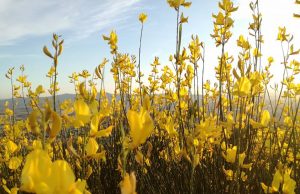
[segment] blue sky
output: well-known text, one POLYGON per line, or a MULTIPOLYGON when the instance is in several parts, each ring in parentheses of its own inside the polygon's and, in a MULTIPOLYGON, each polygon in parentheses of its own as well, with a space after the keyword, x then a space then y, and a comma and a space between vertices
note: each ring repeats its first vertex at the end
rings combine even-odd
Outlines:
MULTIPOLYGON (((142 69, 146 76, 150 69, 150 64, 155 56, 159 56, 163 65, 168 64, 168 56, 174 52, 175 46, 175 11, 170 8, 165 0, 67 0, 63 1, 59 0, 1 0, 0 5, 0 98, 9 98, 9 84, 4 75, 8 68, 13 66, 18 67, 24 63, 28 77, 33 84, 33 88, 42 83, 48 89, 48 81, 45 76, 52 63, 42 52, 43 45, 50 46, 52 33, 61 34, 65 40, 65 48, 60 60, 58 68, 59 74, 58 81, 61 89, 60 93, 69 93, 73 91, 73 86, 69 84, 67 76, 71 75, 74 71, 78 72, 84 69, 91 71, 101 62, 104 57, 110 59, 109 47, 102 39, 102 34, 109 34, 111 30, 116 30, 119 38, 119 47, 121 52, 126 52, 137 55, 140 26, 138 15, 142 12, 148 13, 148 19, 145 24, 142 53, 142 69)), ((189 16, 189 23, 184 26, 183 46, 187 46, 192 34, 198 34, 200 38, 206 45, 207 70, 206 79, 213 79, 214 70, 219 49, 215 48, 214 43, 210 36, 213 30, 212 14, 218 11, 217 0, 192 0, 192 7, 184 10, 185 16, 189 16)), ((262 0, 261 4, 264 20, 265 29, 262 30, 267 34, 265 48, 266 55, 280 56, 280 48, 274 49, 279 44, 275 42, 278 26, 286 25, 289 32, 296 33, 296 29, 300 29, 300 20, 294 20, 291 15, 296 10, 292 0, 262 0)), ((234 35, 228 47, 233 54, 238 52, 234 42, 240 34, 248 36, 247 25, 252 19, 248 8, 249 0, 234 0, 240 7, 239 11, 233 16, 236 20, 234 35)), ((110 68, 108 63, 107 72, 106 90, 111 91, 112 79, 108 74, 110 68)), ((299 38, 295 37, 296 45, 300 46, 299 38)))

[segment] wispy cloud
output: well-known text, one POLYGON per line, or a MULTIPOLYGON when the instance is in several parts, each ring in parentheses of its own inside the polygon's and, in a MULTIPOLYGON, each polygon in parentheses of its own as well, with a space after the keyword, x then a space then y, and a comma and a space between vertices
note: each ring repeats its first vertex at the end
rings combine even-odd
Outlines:
POLYGON ((32 54, 0 54, 0 58, 2 59, 9 58, 7 59, 16 58, 20 58, 31 57, 29 58, 36 57, 40 57, 40 55, 32 54))
POLYGON ((132 11, 137 7, 139 0, 88 0, 90 1, 82 0, 50 0, 20 0, 16 1, 12 0, 0 0, 0 45, 9 45, 20 39, 32 36, 38 36, 48 34, 53 32, 68 33, 77 38, 83 38, 110 25, 126 20, 130 16, 132 11))

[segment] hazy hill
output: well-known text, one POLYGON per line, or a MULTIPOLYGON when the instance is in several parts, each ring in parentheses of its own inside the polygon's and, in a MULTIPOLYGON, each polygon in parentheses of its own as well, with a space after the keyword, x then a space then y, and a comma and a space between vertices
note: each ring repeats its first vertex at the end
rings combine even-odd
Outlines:
MULTIPOLYGON (((18 119, 22 118, 23 116, 27 114, 26 111, 26 109, 22 98, 15 98, 14 101, 15 101, 16 117, 18 119)), ((75 94, 63 94, 61 95, 57 95, 57 102, 59 103, 67 99, 75 99, 75 94)), ((3 114, 4 110, 4 105, 7 101, 9 103, 9 107, 11 107, 12 101, 11 99, 0 99, 0 115, 3 114)), ((45 100, 49 99, 50 100, 53 98, 51 97, 41 97, 40 100, 41 105, 45 100)), ((25 98, 25 101, 29 110, 31 110, 29 104, 30 104, 28 98, 25 98)))

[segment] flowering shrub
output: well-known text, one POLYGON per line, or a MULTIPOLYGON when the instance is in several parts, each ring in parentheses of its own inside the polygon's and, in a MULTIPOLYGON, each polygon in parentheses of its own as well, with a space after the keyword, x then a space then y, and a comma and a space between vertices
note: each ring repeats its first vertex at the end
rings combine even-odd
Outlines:
POLYGON ((25 66, 20 67, 21 74, 15 79, 15 68, 10 68, 5 76, 11 82, 12 102, 5 104, 4 114, 0 118, 0 193, 74 194, 103 193, 120 193, 124 194, 145 193, 283 193, 287 194, 300 193, 300 135, 300 85, 299 80, 300 62, 289 57, 299 55, 300 50, 295 49, 292 35, 288 34, 286 27, 279 27, 277 42, 283 49, 283 61, 284 69, 282 80, 273 89, 269 84, 273 77, 269 69, 275 62, 271 56, 266 62, 262 60, 261 46, 264 42, 261 30, 262 20, 258 0, 250 3, 250 8, 253 13, 253 20, 249 25, 250 39, 255 40, 253 45, 242 34, 237 41, 237 46, 240 50, 236 65, 233 57, 226 50, 225 46, 231 38, 234 21, 231 14, 239 8, 230 0, 221 0, 218 5, 220 12, 213 14, 214 28, 211 36, 221 51, 215 71, 218 83, 213 85, 204 79, 205 69, 205 45, 196 34, 192 36, 190 44, 186 47, 181 46, 182 31, 189 19, 182 12, 193 4, 184 0, 167 0, 168 5, 177 13, 175 53, 168 58, 171 65, 162 66, 157 56, 151 65, 152 70, 147 83, 142 82, 144 76, 140 65, 143 29, 147 22, 147 14, 141 13, 138 18, 141 24, 140 46, 138 58, 120 52, 118 48, 118 37, 115 31, 103 36, 110 48, 112 60, 104 59, 92 74, 86 70, 69 76, 70 82, 74 84, 75 98, 57 102, 57 94, 60 90, 57 82, 59 58, 63 53, 64 42, 60 36, 54 34, 52 44, 54 52, 50 52, 47 46, 43 47, 43 53, 54 61, 46 77, 50 80, 50 86, 47 90, 51 96, 46 101, 42 101, 40 96, 46 92, 45 86, 33 87, 25 74, 25 66), (110 71, 113 76, 115 88, 113 94, 107 94, 104 88, 104 67, 111 63, 110 71), (24 120, 16 120, 15 98, 22 98, 27 113, 24 120))

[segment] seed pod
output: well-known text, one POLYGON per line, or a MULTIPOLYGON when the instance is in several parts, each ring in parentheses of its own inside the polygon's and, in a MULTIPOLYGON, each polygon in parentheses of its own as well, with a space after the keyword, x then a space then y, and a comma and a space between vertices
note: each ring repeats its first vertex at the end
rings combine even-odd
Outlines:
POLYGON ((43 49, 44 54, 51 58, 53 58, 52 54, 50 53, 46 46, 44 46, 43 49))

